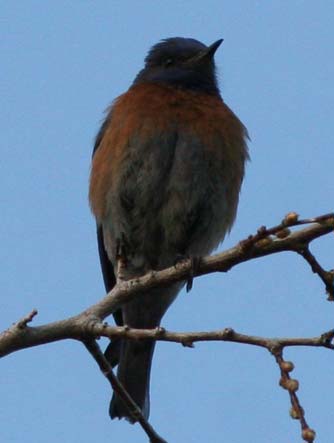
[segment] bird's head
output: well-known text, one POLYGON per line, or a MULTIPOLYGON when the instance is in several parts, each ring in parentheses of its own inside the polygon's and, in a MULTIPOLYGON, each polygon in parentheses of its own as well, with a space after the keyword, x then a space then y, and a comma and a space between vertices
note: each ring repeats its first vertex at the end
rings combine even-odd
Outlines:
POLYGON ((216 71, 214 59, 214 55, 223 40, 221 39, 208 46, 194 39, 188 38, 175 37, 163 40, 152 47, 145 59, 145 66, 139 73, 135 79, 134 84, 153 82, 172 85, 176 87, 187 89, 198 90, 213 94, 219 94, 216 76, 216 71))

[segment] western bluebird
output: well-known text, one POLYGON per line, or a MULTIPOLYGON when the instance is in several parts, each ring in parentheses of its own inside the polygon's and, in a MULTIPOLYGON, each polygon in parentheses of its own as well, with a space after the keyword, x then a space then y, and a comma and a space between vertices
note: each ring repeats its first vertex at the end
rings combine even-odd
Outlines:
MULTIPOLYGON (((163 40, 151 48, 145 60, 145 64, 128 90, 114 101, 97 136, 93 154, 89 195, 91 209, 96 219, 99 251, 106 290, 110 291, 115 284, 120 244, 126 258, 123 278, 130 279, 144 274, 150 270, 159 270, 173 265, 179 256, 194 257, 210 253, 222 240, 231 227, 235 218, 240 188, 244 174, 245 163, 248 157, 246 128, 223 101, 218 88, 213 57, 222 40, 207 46, 194 39, 177 37, 163 40)), ((118 363, 118 378, 147 419, 149 413, 149 384, 151 365, 155 342, 150 340, 143 341, 115 340, 107 347, 106 356, 114 367, 118 363)), ((114 315, 117 324, 137 328, 156 328, 184 283, 175 283, 162 288, 150 290, 144 295, 126 304, 114 315)), ((110 416, 134 421, 120 398, 115 393, 110 404, 110 416)))

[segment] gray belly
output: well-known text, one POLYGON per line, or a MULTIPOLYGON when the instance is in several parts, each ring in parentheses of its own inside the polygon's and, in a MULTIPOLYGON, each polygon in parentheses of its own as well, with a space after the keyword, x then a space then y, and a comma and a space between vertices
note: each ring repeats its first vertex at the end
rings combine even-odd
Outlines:
POLYGON ((108 216, 103 223, 109 258, 115 263, 116 243, 118 239, 124 238, 126 243, 127 257, 132 274, 139 274, 150 269, 159 269, 172 265, 178 255, 205 255, 212 251, 222 240, 234 221, 240 185, 235 179, 234 166, 226 161, 217 161, 217 157, 203 149, 201 141, 174 133, 167 137, 163 135, 158 139, 148 141, 146 145, 138 147, 134 141, 122 163, 121 178, 108 195, 108 216))

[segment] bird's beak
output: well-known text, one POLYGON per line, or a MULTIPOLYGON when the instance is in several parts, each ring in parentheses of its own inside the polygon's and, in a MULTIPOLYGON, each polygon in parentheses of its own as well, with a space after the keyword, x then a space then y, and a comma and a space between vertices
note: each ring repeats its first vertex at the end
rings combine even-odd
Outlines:
POLYGON ((223 41, 223 39, 220 39, 215 42, 200 52, 190 59, 188 59, 186 63, 188 64, 195 65, 205 63, 211 61, 215 53, 223 41))
POLYGON ((209 58, 209 59, 213 58, 214 55, 217 50, 223 41, 223 39, 220 39, 218 40, 212 44, 202 52, 202 57, 205 58, 209 58))

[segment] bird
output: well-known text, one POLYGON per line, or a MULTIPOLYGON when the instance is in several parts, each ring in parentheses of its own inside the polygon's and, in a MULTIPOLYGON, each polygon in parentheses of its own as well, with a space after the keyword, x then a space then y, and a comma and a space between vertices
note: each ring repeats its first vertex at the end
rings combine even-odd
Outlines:
MULTIPOLYGON (((209 254, 222 242, 234 222, 246 163, 249 158, 247 142, 249 137, 245 126, 222 99, 218 83, 214 55, 224 39, 219 40, 208 46, 193 38, 173 37, 161 40, 150 49, 139 72, 127 91, 114 100, 96 137, 92 159, 89 187, 89 203, 96 220, 98 247, 106 292, 110 291, 119 279, 128 280, 175 265, 180 257, 193 258, 209 254)), ((144 417, 148 420, 150 408, 149 390, 152 359, 155 346, 155 340, 116 340, 111 341, 104 354, 113 367, 117 366, 117 378, 140 409, 144 417)), ((116 324, 138 329, 150 329, 159 327, 163 316, 185 283, 180 282, 150 290, 125 304, 113 314, 116 324)), ((109 413, 111 418, 124 418, 133 424, 136 420, 115 392, 110 403, 109 413)))

